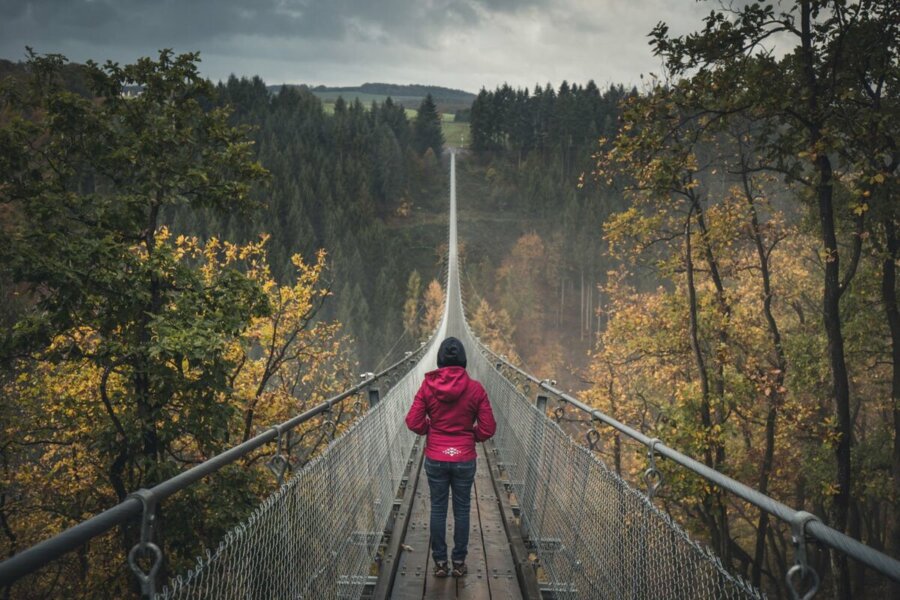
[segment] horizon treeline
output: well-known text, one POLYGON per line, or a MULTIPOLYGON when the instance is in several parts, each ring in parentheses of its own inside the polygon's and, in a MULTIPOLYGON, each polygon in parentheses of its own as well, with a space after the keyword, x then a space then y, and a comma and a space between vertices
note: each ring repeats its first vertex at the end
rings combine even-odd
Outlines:
POLYGON ((469 117, 473 151, 480 152, 503 150, 514 154, 521 160, 533 152, 546 156, 556 155, 560 159, 564 178, 577 172, 576 167, 584 164, 585 149, 592 148, 600 137, 614 134, 617 125, 618 105, 623 98, 637 93, 636 89, 627 90, 623 85, 611 85, 603 93, 592 80, 583 85, 563 81, 557 90, 548 83, 543 86, 536 85, 532 91, 527 88, 513 88, 506 83, 492 91, 482 88, 474 100, 469 117))

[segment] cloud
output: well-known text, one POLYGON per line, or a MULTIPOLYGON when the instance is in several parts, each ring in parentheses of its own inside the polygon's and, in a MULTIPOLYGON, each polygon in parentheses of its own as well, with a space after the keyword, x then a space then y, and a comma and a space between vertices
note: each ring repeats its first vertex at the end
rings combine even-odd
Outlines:
POLYGON ((657 69, 645 36, 657 21, 666 20, 674 32, 695 29, 708 7, 690 0, 316 0, 4 0, 0 5, 0 57, 22 59, 26 44, 41 52, 61 52, 74 61, 110 59, 125 63, 168 46, 179 52, 200 50, 203 73, 216 80, 232 74, 259 75, 269 82, 299 82, 352 85, 375 80, 403 83, 430 83, 474 90, 507 82, 518 86, 560 80, 635 83, 639 73, 657 69))

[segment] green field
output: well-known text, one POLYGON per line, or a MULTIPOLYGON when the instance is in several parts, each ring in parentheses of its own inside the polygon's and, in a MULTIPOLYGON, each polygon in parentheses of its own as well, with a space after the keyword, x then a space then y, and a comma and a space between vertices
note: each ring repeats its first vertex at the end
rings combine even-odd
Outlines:
MULTIPOLYGON (((442 125, 442 131, 444 135, 445 142, 447 146, 467 148, 470 144, 470 134, 469 123, 454 121, 455 115, 451 113, 441 113, 442 125)), ((324 111, 328 114, 333 114, 334 110, 334 100, 323 100, 323 105, 324 111)), ((372 98, 363 104, 369 109, 372 99, 382 103, 378 96, 370 94, 361 94, 358 96, 366 96, 372 98)), ((417 112, 415 109, 405 108, 406 117, 411 121, 416 117, 417 112)), ((363 97, 359 100, 363 103, 363 97)))
POLYGON ((463 122, 452 122, 453 115, 448 115, 445 113, 442 125, 442 130, 446 145, 448 146, 468 148, 470 144, 470 132, 469 123, 463 122), (446 119, 449 116, 450 120, 446 119))
MULTIPOLYGON (((374 94, 359 92, 329 92, 313 91, 314 95, 320 98, 324 104, 332 104, 336 101, 338 97, 343 97, 346 103, 351 103, 358 99, 364 105, 369 106, 374 101, 380 104, 384 102, 388 97, 387 95, 374 94)), ((406 96, 391 96, 393 102, 408 107, 417 107, 422 101, 422 97, 406 96)))

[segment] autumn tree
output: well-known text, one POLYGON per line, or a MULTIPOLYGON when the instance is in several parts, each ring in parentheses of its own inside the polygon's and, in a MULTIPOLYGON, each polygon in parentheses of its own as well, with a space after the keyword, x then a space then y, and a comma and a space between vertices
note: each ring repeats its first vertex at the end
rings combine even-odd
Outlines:
POLYGON ((429 284, 424 293, 423 300, 423 308, 424 312, 419 326, 420 338, 423 341, 427 340, 437 329, 441 322, 444 310, 445 293, 440 283, 435 278, 429 284))
MULTIPOLYGON (((714 357, 719 318, 714 287, 707 274, 698 273, 694 281, 698 331, 696 342, 691 336, 689 281, 682 270, 660 275, 659 287, 644 287, 631 271, 646 267, 643 261, 610 274, 606 286, 608 324, 593 355, 588 375, 594 386, 586 395, 605 412, 695 456, 703 457, 712 443, 723 443, 728 450, 717 468, 755 487, 763 473, 771 477, 766 492, 793 504, 806 498, 818 505, 825 497, 817 490, 828 478, 818 465, 827 464, 827 449, 822 443, 829 433, 819 400, 825 366, 817 354, 825 340, 802 314, 811 306, 817 290, 815 277, 805 266, 814 255, 812 239, 786 223, 776 211, 761 209, 771 224, 765 235, 776 241, 768 258, 771 269, 771 312, 779 324, 788 362, 798 367, 786 373, 782 388, 773 387, 780 377, 763 309, 763 282, 756 269, 756 247, 746 228, 733 226, 747 218, 738 196, 707 214, 711 234, 731 242, 731 254, 721 269, 734 303, 728 326, 728 346, 718 360, 723 360, 725 396, 711 405, 727 412, 710 427, 703 423, 701 408, 703 399, 696 368, 695 343, 699 343, 705 356, 714 357), (774 413, 771 398, 779 398, 774 413), (768 435, 774 435, 774 444, 767 444, 768 435)), ((728 539, 732 565, 749 577, 759 559, 762 585, 774 595, 787 593, 780 575, 791 565, 777 553, 754 553, 760 535, 756 513, 734 497, 720 498, 728 508, 728 539)), ((712 541, 711 522, 714 492, 706 482, 670 465, 664 465, 666 483, 661 495, 667 510, 684 518, 689 528, 712 541)), ((646 465, 644 453, 613 436, 611 458, 616 469, 637 481, 646 465)), ((774 528, 768 522, 762 540, 768 545, 786 543, 790 531, 780 524, 774 528)), ((683 246, 671 248, 672 257, 683 259, 683 246)), ((699 262, 701 252, 694 246, 694 260, 699 262)))
MULTIPOLYGON (((711 165, 699 155, 699 144, 704 138, 703 128, 672 128, 671 123, 682 123, 677 91, 657 86, 644 96, 629 99, 624 115, 624 124, 608 152, 599 154, 597 174, 611 181, 619 173, 627 173, 632 177, 625 187, 633 206, 607 220, 607 231, 612 250, 642 257, 656 267, 661 275, 669 277, 684 272, 685 316, 688 327, 684 334, 690 346, 696 380, 698 434, 705 442, 698 447, 707 466, 720 469, 726 463, 725 444, 719 434, 729 412, 724 403, 726 387, 726 358, 723 354, 728 346, 730 333, 728 325, 733 309, 723 276, 723 258, 713 245, 709 220, 709 197, 700 182, 711 165), (698 280, 701 264, 714 291, 712 306, 717 314, 708 324, 715 333, 716 344, 707 344, 701 321, 701 284, 698 280)), ((721 491, 713 489, 703 497, 701 513, 707 525, 713 545, 728 565, 733 556, 726 507, 721 491)))
MULTIPOLYGON (((849 289, 859 266, 869 207, 864 199, 872 186, 881 185, 897 166, 893 150, 880 160, 851 163, 841 159, 841 148, 853 148, 860 141, 885 140, 881 133, 890 123, 880 118, 844 120, 845 114, 878 114, 882 90, 893 88, 897 70, 897 14, 891 3, 877 0, 856 3, 804 0, 785 9, 754 2, 733 11, 713 10, 705 21, 704 31, 684 36, 671 36, 663 23, 652 34, 654 48, 672 75, 689 77, 697 86, 696 105, 716 115, 750 115, 759 125, 758 150, 766 159, 763 169, 780 174, 803 189, 800 197, 809 203, 817 217, 823 259, 825 263, 821 314, 827 336, 836 432, 836 486, 831 513, 832 526, 848 532, 853 481, 852 450, 854 443, 851 390, 840 303, 849 289), (781 58, 760 50, 776 36, 783 36, 779 44, 796 44, 781 58), (846 244, 839 243, 839 234, 849 229, 846 244), (849 195, 840 193, 845 185, 849 195)), ((845 556, 833 552, 837 597, 848 598, 852 595, 845 556)))
MULTIPOLYGON (((158 242, 172 245, 177 261, 193 265, 204 284, 213 285, 220 276, 239 267, 244 277, 260 286, 273 309, 268 314, 252 318, 241 335, 225 342, 222 351, 231 363, 226 388, 174 394, 157 425, 166 446, 160 469, 173 475, 343 390, 352 378, 340 326, 332 322, 311 322, 329 291, 321 286, 324 253, 311 265, 295 256, 297 275, 294 284, 280 286, 272 279, 265 255, 265 240, 244 245, 181 236, 173 241, 163 228, 158 242)), ((34 364, 20 364, 17 380, 3 387, 3 398, 18 398, 15 420, 3 420, 7 459, 17 468, 4 471, 4 489, 16 490, 15 501, 3 506, 5 520, 20 547, 26 547, 114 504, 118 499, 109 479, 107 454, 121 442, 97 396, 105 372, 88 357, 72 355, 63 361, 44 358, 77 340, 83 347, 99 347, 103 338, 89 328, 62 332, 34 364)), ((205 482, 166 501, 160 525, 169 568, 181 573, 205 547, 212 546, 272 488, 271 475, 259 467, 271 449, 263 449, 205 482)), ((113 539, 105 538, 89 545, 80 561, 64 557, 54 567, 72 575, 55 583, 53 578, 40 579, 37 587, 88 597, 100 594, 98 586, 115 587, 123 596, 130 580, 126 572, 116 567, 123 561, 113 539)), ((333 431, 314 421, 295 429, 286 448, 296 469, 326 443, 333 431)), ((107 395, 118 400, 128 398, 128 381, 115 372, 106 379, 107 395)), ((187 360, 181 362, 187 382, 203 386, 203 366, 187 360)), ((134 418, 120 400, 114 407, 116 417, 129 432, 134 418)), ((350 416, 341 405, 330 418, 342 428, 350 416)), ((130 489, 141 484, 131 478, 126 482, 130 489)))
POLYGON ((508 314, 511 321, 515 326, 513 337, 519 356, 538 370, 538 375, 549 376, 562 369, 562 353, 557 332, 542 330, 541 324, 549 313, 548 306, 554 297, 553 288, 548 275, 556 269, 557 253, 538 233, 531 232, 520 236, 496 272, 495 295, 498 299, 497 305, 508 314))
POLYGON ((472 329, 482 343, 496 353, 505 357, 514 364, 518 364, 520 360, 512 340, 515 328, 506 309, 494 310, 485 298, 481 298, 473 314, 470 318, 469 323, 472 329))
POLYGON ((196 71, 196 55, 175 56, 164 50, 157 61, 145 59, 127 67, 87 65, 96 100, 79 97, 59 87, 55 74, 63 62, 60 57, 31 57, 32 80, 25 94, 13 90, 4 97, 14 115, 5 127, 0 157, 3 163, 2 200, 13 216, 12 234, 1 258, 9 278, 31 288, 36 307, 4 337, 3 351, 7 360, 47 346, 59 333, 80 327, 98 332, 97 347, 86 348, 75 338, 46 358, 88 357, 103 370, 97 391, 123 444, 114 451, 110 476, 120 501, 134 485, 160 481, 159 463, 166 449, 158 425, 172 397, 182 393, 205 395, 223 387, 230 362, 222 353, 222 341, 238 336, 251 318, 269 311, 263 294, 252 282, 227 270, 215 281, 203 285, 196 272, 179 263, 174 249, 160 234, 160 211, 167 205, 184 204, 239 210, 249 207, 249 187, 265 173, 249 156, 250 149, 240 130, 226 126, 227 111, 203 109, 213 92, 196 71), (111 396, 107 383, 113 375, 129 381, 125 397, 111 396), (143 85, 141 96, 127 100, 120 92, 126 84, 143 85), (185 361, 199 369, 200 380, 190 381, 182 367, 185 361), (114 408, 123 404, 133 409, 126 424, 114 408), (125 473, 134 469, 142 473, 137 482, 125 473))
MULTIPOLYGON (((242 129, 230 126, 226 108, 210 108, 214 88, 197 74, 195 54, 176 56, 164 50, 157 60, 143 59, 129 66, 87 64, 90 98, 63 88, 57 75, 65 60, 57 56, 31 56, 28 85, 3 88, 0 135, 0 203, 5 214, 0 279, 18 288, 27 301, 22 314, 2 337, 3 377, 3 489, 16 492, 1 504, 7 552, 15 552, 120 501, 137 488, 151 486, 257 432, 259 421, 283 416, 345 382, 346 358, 337 325, 313 322, 327 292, 320 283, 324 254, 311 266, 295 256, 291 281, 281 288, 273 278, 262 241, 242 245, 171 234, 160 218, 163 210, 177 206, 243 213, 256 204, 250 198, 251 187, 265 176, 242 129), (133 99, 121 95, 124 85, 141 85, 142 93, 133 99)), ((215 540, 259 498, 259 471, 243 466, 170 502, 158 529, 172 567, 215 540)), ((124 595, 129 585, 111 556, 130 548, 135 532, 129 528, 84 551, 61 582, 70 593, 124 595)))
POLYGON ((418 339, 419 335, 419 321, 421 301, 421 277, 417 271, 413 270, 410 274, 407 283, 406 295, 403 307, 403 320, 404 332, 413 339, 418 339))
POLYGON ((531 232, 520 237, 497 271, 497 291, 503 307, 515 322, 535 321, 539 319, 543 310, 541 295, 547 283, 546 278, 547 264, 545 260, 547 250, 544 241, 537 233, 531 232))

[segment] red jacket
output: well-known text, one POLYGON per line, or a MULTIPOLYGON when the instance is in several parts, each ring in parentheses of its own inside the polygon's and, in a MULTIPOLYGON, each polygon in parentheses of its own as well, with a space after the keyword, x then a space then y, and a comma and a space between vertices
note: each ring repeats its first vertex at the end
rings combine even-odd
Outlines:
POLYGON ((479 382, 470 378, 464 367, 450 366, 426 373, 425 378, 406 417, 406 423, 409 429, 420 435, 427 435, 425 455, 433 460, 453 462, 476 460, 475 444, 488 439, 495 434, 496 424, 486 392, 479 382))

